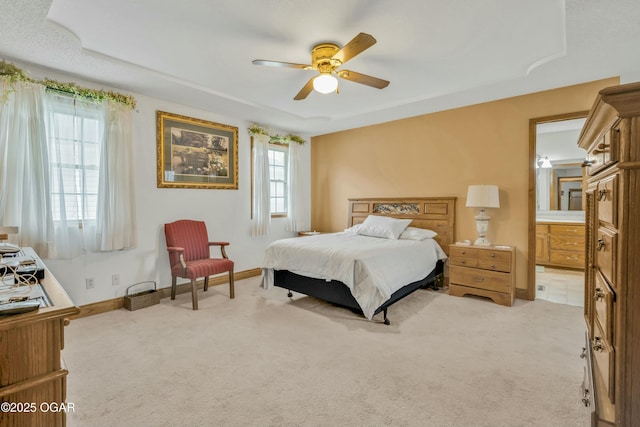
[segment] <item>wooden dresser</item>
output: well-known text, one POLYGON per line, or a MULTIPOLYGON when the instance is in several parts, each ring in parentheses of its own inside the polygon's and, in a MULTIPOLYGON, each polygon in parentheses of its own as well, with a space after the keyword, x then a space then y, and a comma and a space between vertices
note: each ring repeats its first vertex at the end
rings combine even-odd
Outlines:
POLYGON ((449 246, 449 295, 462 296, 467 294, 486 297, 501 305, 511 306, 515 298, 515 247, 476 246, 472 245, 466 246, 453 244, 449 246))
POLYGON ((590 378, 585 381, 584 402, 592 411, 592 426, 640 426, 640 219, 638 215, 640 211, 640 83, 606 88, 600 92, 583 128, 578 145, 588 151, 587 169, 588 181, 586 188, 586 226, 585 315, 587 334, 587 343, 583 353, 590 378))
POLYGON ((536 223, 536 264, 541 265, 579 269, 584 269, 585 265, 585 224, 576 222, 546 222, 540 221, 536 223))
MULTIPOLYGON (((0 427, 25 426, 63 426, 67 423, 65 410, 73 410, 66 401, 66 377, 68 373, 60 355, 64 344, 64 327, 69 323, 69 318, 79 312, 62 287, 45 267, 44 276, 40 283, 52 306, 32 312, 0 317, 0 399, 4 408, 0 413, 0 427)), ((29 248, 24 250, 29 254, 29 248)))

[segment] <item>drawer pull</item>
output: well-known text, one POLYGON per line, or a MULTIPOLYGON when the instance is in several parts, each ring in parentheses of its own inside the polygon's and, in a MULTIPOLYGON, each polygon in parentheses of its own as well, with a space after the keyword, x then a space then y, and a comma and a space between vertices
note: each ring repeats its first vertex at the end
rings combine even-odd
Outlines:
POLYGON ((606 243, 604 239, 598 239, 597 244, 597 248, 595 248, 599 251, 605 250, 606 243))
POLYGON ((594 299, 597 301, 604 299, 605 295, 601 288, 596 288, 595 290, 594 299))
POLYGON ((598 196, 597 200, 600 201, 601 201, 606 199, 607 190, 605 189, 598 191, 598 196))
POLYGON ((495 253, 491 253, 491 257, 494 258, 496 257, 496 254, 495 253))
POLYGON ((601 337, 595 337, 593 341, 592 349, 595 351, 596 351, 600 352, 604 350, 604 345, 603 345, 601 337))
POLYGON ((463 265, 466 265, 467 261, 466 263, 466 260, 462 260, 459 262, 463 265))
POLYGON ((491 267, 492 269, 496 269, 496 268, 495 264, 492 264, 491 267))
POLYGON ((592 154, 596 154, 595 155, 604 153, 609 151, 610 146, 609 144, 601 143, 600 143, 595 150, 593 150, 592 154))
POLYGON ((479 282, 483 282, 485 279, 485 277, 474 275, 472 275, 474 281, 479 282))
POLYGON ((466 252, 467 251, 463 250, 462 249, 461 254, 465 255, 463 254, 466 254, 466 252))

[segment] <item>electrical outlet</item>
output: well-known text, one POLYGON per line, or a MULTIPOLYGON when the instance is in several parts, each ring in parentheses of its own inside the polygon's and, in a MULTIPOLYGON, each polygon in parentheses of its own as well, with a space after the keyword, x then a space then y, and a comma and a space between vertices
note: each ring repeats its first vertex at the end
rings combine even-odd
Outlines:
POLYGON ((544 291, 545 289, 545 285, 538 285, 537 288, 538 291, 544 291))
POLYGON ((86 278, 86 289, 93 289, 95 286, 94 279, 92 278, 86 278))
POLYGON ((121 283, 120 282, 119 274, 113 274, 112 277, 112 284, 113 286, 117 286, 121 283))

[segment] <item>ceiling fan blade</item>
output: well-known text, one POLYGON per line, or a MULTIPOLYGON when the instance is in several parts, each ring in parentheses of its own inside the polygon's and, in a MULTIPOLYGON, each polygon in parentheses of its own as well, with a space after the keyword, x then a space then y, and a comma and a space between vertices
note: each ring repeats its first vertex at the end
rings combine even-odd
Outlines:
POLYGON ((388 86, 390 82, 386 80, 381 79, 371 76, 355 72, 348 70, 341 70, 337 72, 338 76, 346 80, 362 84, 376 88, 382 89, 388 86))
POLYGON ((306 98, 312 91, 314 87, 313 86, 313 82, 315 78, 315 77, 316 76, 312 77, 298 93, 294 98, 294 100, 301 100, 306 98))
POLYGON ((274 67, 288 68, 309 69, 314 69, 311 65, 306 64, 302 64, 283 62, 278 61, 262 60, 258 59, 251 62, 255 65, 260 65, 274 67))
POLYGON ((364 33, 360 33, 355 37, 331 58, 336 59, 342 63, 346 62, 362 52, 372 46, 376 43, 376 39, 372 36, 368 34, 364 33))

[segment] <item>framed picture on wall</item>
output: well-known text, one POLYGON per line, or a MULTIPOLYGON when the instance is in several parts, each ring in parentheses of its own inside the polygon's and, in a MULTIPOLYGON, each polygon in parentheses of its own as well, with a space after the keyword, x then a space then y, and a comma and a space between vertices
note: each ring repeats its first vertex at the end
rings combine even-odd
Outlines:
POLYGON ((157 111, 157 187, 163 188, 238 189, 238 128, 231 126, 161 111, 157 111))

